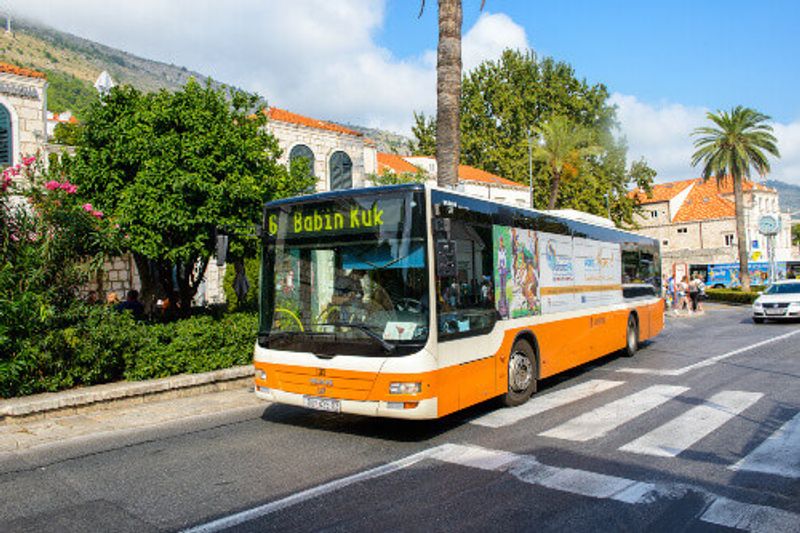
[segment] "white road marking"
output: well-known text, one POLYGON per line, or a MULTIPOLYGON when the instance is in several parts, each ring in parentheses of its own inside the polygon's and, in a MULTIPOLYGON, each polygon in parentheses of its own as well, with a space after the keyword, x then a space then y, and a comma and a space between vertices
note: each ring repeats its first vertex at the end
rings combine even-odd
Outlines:
POLYGON ((527 402, 521 406, 510 408, 502 408, 475 419, 469 423, 492 428, 497 428, 507 426, 549 410, 560 407, 621 385, 626 382, 596 379, 564 389, 540 395, 535 395, 527 402))
POLYGON ((702 488, 676 483, 651 483, 582 470, 545 465, 532 456, 468 445, 445 444, 415 454, 400 460, 306 490, 277 501, 191 528, 187 532, 216 532, 242 524, 362 481, 373 479, 407 468, 427 459, 485 470, 506 472, 523 482, 571 494, 601 499, 608 499, 628 504, 648 504, 662 498, 677 499, 691 491, 700 494, 709 504, 698 520, 723 526, 758 532, 788 533, 796 530, 800 515, 772 507, 743 503, 721 497, 702 488))
POLYGON ((637 439, 621 447, 620 450, 633 453, 666 457, 674 457, 733 418, 759 400, 764 394, 751 392, 735 391, 723 391, 716 394, 702 404, 693 408, 674 419, 637 439))
POLYGON ((795 417, 788 421, 748 455, 729 468, 733 470, 751 471, 772 474, 792 478, 800 478, 800 412, 795 417))
POLYGON ((800 333, 800 329, 747 346, 728 352, 682 368, 669 370, 665 369, 639 368, 628 367, 617 369, 616 372, 639 374, 645 374, 665 376, 678 376, 683 375, 691 371, 706 367, 733 356, 759 347, 789 338, 800 333))
POLYGON ((584 442, 604 436, 610 431, 659 406, 689 389, 688 387, 664 385, 655 385, 590 411, 550 430, 540 433, 543 436, 565 440, 584 442))
POLYGON ((797 531, 800 526, 800 516, 790 512, 771 507, 738 502, 721 497, 717 497, 700 518, 703 521, 731 528, 755 532, 770 532, 797 531))
POLYGON ((390 463, 296 493, 285 498, 203 524, 196 526, 185 531, 185 533, 209 533, 225 530, 252 520, 260 518, 289 507, 320 496, 339 490, 355 483, 380 477, 409 467, 440 452, 443 445, 423 451, 390 463))

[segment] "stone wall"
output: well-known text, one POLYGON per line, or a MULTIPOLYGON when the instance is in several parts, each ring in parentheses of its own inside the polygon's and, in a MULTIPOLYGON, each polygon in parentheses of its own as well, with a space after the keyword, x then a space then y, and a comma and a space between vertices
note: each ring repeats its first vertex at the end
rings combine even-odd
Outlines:
POLYGON ((128 290, 132 289, 141 290, 141 284, 133 257, 129 254, 126 255, 109 259, 104 262, 103 268, 96 278, 87 285, 83 292, 87 295, 90 292, 94 292, 98 298, 105 299, 110 292, 116 293, 120 300, 124 300, 128 290))
POLYGON ((376 158, 370 152, 365 159, 365 151, 371 150, 365 143, 363 137, 314 128, 296 124, 278 121, 273 121, 268 124, 269 131, 277 138, 279 145, 283 152, 278 162, 288 166, 290 150, 295 146, 302 144, 308 146, 314 154, 314 173, 318 180, 316 189, 320 192, 330 190, 329 170, 330 158, 335 151, 344 151, 350 158, 353 165, 353 188, 365 187, 365 175, 376 171, 376 158))
POLYGON ((34 155, 45 146, 47 140, 46 129, 46 80, 39 78, 35 78, 7 73, 0 73, 0 104, 7 108, 11 116, 12 138, 12 152, 13 164, 19 164, 21 155, 34 155), (7 90, 3 91, 4 86, 7 90))

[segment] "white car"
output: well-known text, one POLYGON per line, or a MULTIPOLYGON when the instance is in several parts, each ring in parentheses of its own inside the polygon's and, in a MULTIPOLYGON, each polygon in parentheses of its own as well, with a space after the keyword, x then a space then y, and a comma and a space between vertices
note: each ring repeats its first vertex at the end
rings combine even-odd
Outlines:
POLYGON ((752 318, 755 323, 762 323, 768 319, 779 319, 800 318, 800 280, 784 280, 775 282, 768 287, 754 302, 752 308, 752 318))

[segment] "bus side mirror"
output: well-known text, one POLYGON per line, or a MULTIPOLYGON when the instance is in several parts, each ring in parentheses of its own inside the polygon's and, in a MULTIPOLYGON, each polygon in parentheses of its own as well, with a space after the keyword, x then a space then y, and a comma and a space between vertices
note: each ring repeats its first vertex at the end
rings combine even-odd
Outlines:
POLYGON ((225 234, 217 234, 216 239, 216 262, 218 267, 224 266, 226 262, 227 256, 229 237, 225 234))

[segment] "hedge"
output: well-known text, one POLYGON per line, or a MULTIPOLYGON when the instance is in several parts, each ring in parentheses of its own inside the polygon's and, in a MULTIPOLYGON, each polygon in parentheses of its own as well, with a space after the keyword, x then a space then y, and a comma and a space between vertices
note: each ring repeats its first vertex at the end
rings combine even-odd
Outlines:
POLYGON ((232 313, 218 317, 208 316, 196 316, 170 323, 145 323, 134 320, 129 313, 119 313, 101 305, 78 311, 82 314, 63 327, 51 329, 46 335, 27 339, 21 343, 21 349, 11 357, 0 359, 0 397, 12 397, 122 380, 140 380, 163 377, 181 373, 197 373, 251 363, 258 316, 254 313, 232 313))
POLYGON ((711 288, 705 290, 709 300, 733 303, 752 304, 760 294, 754 291, 746 293, 736 289, 710 289, 711 288))

